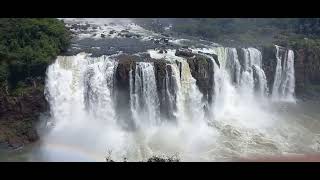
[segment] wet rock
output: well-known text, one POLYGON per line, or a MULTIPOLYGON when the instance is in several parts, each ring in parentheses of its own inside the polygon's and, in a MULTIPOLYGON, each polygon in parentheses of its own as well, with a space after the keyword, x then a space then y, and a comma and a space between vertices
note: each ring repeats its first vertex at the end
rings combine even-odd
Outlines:
POLYGON ((236 48, 237 53, 239 62, 241 66, 241 71, 242 73, 245 65, 244 53, 242 49, 243 48, 236 48))
POLYGON ((119 32, 124 33, 129 33, 129 31, 127 30, 122 30, 119 32))
POLYGON ((294 66, 295 66, 296 88, 296 93, 301 94, 307 91, 309 87, 311 87, 315 85, 319 86, 320 84, 320 49, 316 47, 312 47, 308 48, 298 48, 294 50, 295 62, 294 66))
POLYGON ((171 37, 167 34, 163 33, 160 35, 167 37, 171 37))
POLYGON ((176 56, 185 57, 192 57, 196 55, 191 51, 193 50, 187 49, 177 49, 175 54, 176 56))
POLYGON ((79 30, 86 30, 91 26, 88 24, 84 24, 86 25, 80 24, 72 24, 71 27, 72 29, 79 30))
POLYGON ((274 74, 275 76, 277 62, 276 55, 276 50, 275 46, 266 46, 262 48, 262 67, 265 73, 268 85, 270 92, 271 93, 272 93, 272 89, 274 80, 274 74))
POLYGON ((165 53, 167 53, 167 50, 164 48, 163 48, 158 51, 158 52, 162 54, 165 53))
POLYGON ((173 113, 177 110, 176 101, 177 96, 176 93, 175 84, 175 80, 173 76, 172 75, 173 71, 167 61, 163 60, 156 60, 155 62, 154 60, 155 72, 158 95, 160 103, 160 114, 162 118, 173 121, 176 120, 175 114, 173 113), (171 102, 171 97, 175 98, 174 99, 173 104, 169 103, 171 102))
POLYGON ((129 38, 133 36, 135 34, 131 33, 127 33, 123 35, 124 37, 129 38))
POLYGON ((213 92, 214 84, 214 72, 213 63, 211 59, 205 56, 201 55, 196 55, 193 57, 186 58, 189 65, 191 72, 192 76, 196 79, 196 83, 199 88, 200 91, 203 95, 204 100, 208 102, 209 104, 212 103, 213 92))
POLYGON ((131 37, 140 38, 141 36, 141 35, 129 32, 130 31, 123 31, 125 32, 121 31, 122 32, 118 34, 119 36, 127 38, 133 38, 131 37))
POLYGON ((101 38, 105 38, 106 35, 105 34, 101 34, 101 38))
POLYGON ((167 38, 160 38, 160 42, 167 43, 169 42, 169 39, 167 38))
POLYGON ((256 68, 253 64, 252 69, 253 69, 253 73, 254 87, 255 91, 258 92, 260 89, 260 85, 259 76, 256 68))
POLYGON ((197 52, 200 54, 204 54, 209 56, 213 58, 215 62, 218 66, 220 69, 220 62, 218 60, 218 56, 215 54, 210 53, 206 53, 199 51, 197 52))
POLYGON ((9 95, 5 93, 0 90, 0 141, 3 146, 16 146, 17 143, 21 144, 33 142, 39 139, 38 135, 35 124, 36 125, 39 119, 40 114, 49 110, 49 106, 44 95, 43 81, 34 79, 28 90, 23 91, 20 95, 9 95))
POLYGON ((115 96, 113 97, 116 97, 115 103, 117 112, 117 118, 122 127, 126 129, 131 130, 135 129, 135 125, 133 121, 131 112, 130 107, 130 72, 133 71, 132 75, 136 74, 134 73, 135 67, 135 62, 132 57, 128 55, 125 55, 117 57, 118 63, 118 65, 115 74, 115 96))

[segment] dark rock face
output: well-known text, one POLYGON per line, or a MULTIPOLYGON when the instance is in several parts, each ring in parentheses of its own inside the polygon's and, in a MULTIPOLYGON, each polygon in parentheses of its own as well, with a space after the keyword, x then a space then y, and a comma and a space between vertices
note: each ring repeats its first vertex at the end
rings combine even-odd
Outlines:
POLYGON ((158 52, 162 54, 165 53, 167 53, 167 50, 164 48, 163 48, 158 51, 158 52))
POLYGON ((259 76, 257 70, 255 66, 252 66, 253 72, 254 86, 255 91, 258 92, 260 89, 260 85, 259 76))
POLYGON ((269 47, 263 47, 262 50, 262 67, 265 73, 269 89, 270 93, 272 93, 272 89, 274 81, 274 77, 276 70, 277 63, 276 54, 276 48, 273 46, 269 47))
POLYGON ((203 54, 210 56, 214 59, 215 62, 218 66, 220 69, 220 63, 218 59, 218 56, 216 54, 204 53, 200 51, 198 51, 198 53, 203 54))
POLYGON ((161 37, 160 42, 162 41, 164 43, 168 43, 169 41, 169 39, 167 38, 162 38, 161 37))
POLYGON ((307 48, 302 48, 294 51, 295 59, 295 67, 296 87, 296 92, 298 95, 304 92, 306 89, 308 85, 320 85, 320 50, 316 48, 311 48, 305 49, 307 48))
POLYGON ((160 34, 165 37, 170 37, 170 35, 164 33, 160 34))
POLYGON ((244 53, 242 49, 243 48, 236 48, 239 62, 241 66, 241 74, 243 72, 244 68, 245 64, 244 66, 245 61, 244 57, 244 53))
POLYGON ((134 38, 139 38, 142 36, 138 34, 132 33, 126 30, 122 30, 119 34, 118 32, 118 36, 119 36, 127 38, 131 38, 136 37, 134 38))
POLYGON ((165 118, 169 118, 167 119, 173 118, 172 114, 170 113, 169 109, 166 105, 167 100, 166 85, 166 73, 167 73, 166 69, 167 65, 166 61, 162 60, 161 61, 157 61, 154 63, 155 69, 155 75, 156 79, 157 89, 160 105, 160 115, 165 118))
POLYGON ((200 92, 203 94, 204 100, 208 102, 209 104, 212 103, 212 99, 214 86, 214 74, 213 63, 211 59, 207 57, 200 55, 195 55, 195 56, 191 58, 187 58, 187 61, 189 65, 191 72, 192 76, 196 79, 196 83, 199 88, 200 92))
POLYGON ((295 57, 295 65, 294 63, 295 69, 296 91, 297 94, 303 93, 305 87, 306 81, 305 83, 306 79, 305 74, 306 74, 305 69, 305 61, 307 56, 306 55, 306 51, 302 49, 297 50, 299 51, 295 51, 294 55, 295 57))
MULTIPOLYGON (((298 96, 303 94, 306 90, 308 84, 313 85, 320 85, 320 50, 313 48, 301 48, 299 49, 293 49, 294 53, 294 58, 295 80, 295 91, 298 96)), ((269 88, 272 94, 272 90, 277 63, 276 54, 276 49, 273 45, 272 47, 262 47, 263 66, 267 79, 269 88)))
POLYGON ((134 58, 130 56, 126 55, 118 57, 118 65, 115 74, 115 89, 114 91, 116 99, 116 109, 121 112, 117 113, 118 118, 120 121, 121 125, 127 129, 134 128, 135 126, 133 123, 131 110, 130 109, 130 72, 133 70, 132 75, 136 74, 134 73, 135 67, 134 58))
POLYGON ((91 26, 88 24, 83 24, 85 25, 81 24, 72 24, 71 27, 72 29, 79 30, 79 29, 82 30, 86 30, 91 26))
POLYGON ((173 76, 173 71, 171 67, 167 61, 160 59, 159 60, 151 59, 150 57, 140 56, 122 55, 116 58, 118 61, 118 65, 115 74, 115 89, 114 91, 116 99, 116 109, 120 111, 117 113, 120 124, 125 128, 131 130, 135 128, 135 124, 133 123, 132 114, 130 108, 130 72, 133 77, 131 78, 134 80, 136 62, 142 61, 147 62, 154 62, 154 66, 156 82, 157 86, 157 91, 160 103, 160 113, 161 117, 165 119, 174 121, 176 118, 174 113, 177 109, 176 105, 177 91, 177 86, 175 80, 173 76))
POLYGON ((175 54, 176 56, 185 57, 192 57, 195 55, 194 52, 193 54, 191 50, 187 49, 177 49, 175 54))
POLYGON ((203 95, 203 100, 208 102, 210 104, 212 103, 212 99, 214 86, 214 65, 211 59, 206 56, 212 56, 216 63, 220 68, 220 64, 218 60, 218 56, 214 54, 210 54, 201 52, 197 52, 200 54, 196 54, 191 51, 192 50, 186 49, 177 49, 175 55, 178 56, 186 58, 190 68, 192 76, 196 79, 196 83, 200 91, 203 95), (205 55, 200 55, 203 54, 205 55))
POLYGON ((160 103, 160 112, 161 116, 165 119, 171 120, 175 120, 175 116, 173 112, 177 110, 176 103, 176 97, 177 99, 176 91, 175 87, 176 87, 174 79, 172 75, 172 70, 170 65, 164 60, 158 60, 154 62, 155 70, 155 74, 157 86, 157 90, 160 103), (172 104, 170 100, 169 94, 171 94, 173 99, 172 104))
POLYGON ((22 94, 13 96, 8 95, 0 90, 0 144, 7 144, 11 148, 15 148, 34 141, 38 140, 38 134, 36 129, 36 125, 38 121, 40 113, 47 112, 49 107, 44 95, 43 86, 38 85, 38 87, 31 87, 22 94))

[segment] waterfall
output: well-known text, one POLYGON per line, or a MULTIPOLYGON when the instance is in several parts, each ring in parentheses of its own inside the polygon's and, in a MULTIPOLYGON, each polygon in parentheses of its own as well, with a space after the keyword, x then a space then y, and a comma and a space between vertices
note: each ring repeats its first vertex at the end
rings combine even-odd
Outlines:
POLYGON ((184 107, 180 108, 182 109, 180 117, 181 116, 183 116, 183 119, 187 119, 190 121, 198 121, 198 122, 204 119, 204 103, 200 100, 202 100, 202 95, 198 88, 196 84, 196 80, 192 77, 191 72, 189 65, 186 60, 182 59, 184 60, 180 60, 181 64, 181 76, 180 80, 181 86, 181 94, 182 102, 179 103, 184 107))
POLYGON ((221 65, 219 69, 218 66, 213 72, 217 72, 215 78, 215 84, 219 87, 215 87, 215 95, 220 93, 217 91, 221 91, 223 82, 221 81, 230 81, 235 84, 234 88, 239 87, 243 93, 249 96, 253 95, 255 91, 259 96, 264 97, 268 94, 268 88, 267 83, 266 76, 262 67, 262 54, 258 49, 254 48, 242 48, 240 53, 243 53, 243 59, 240 64, 239 57, 236 48, 216 47, 212 47, 214 48, 197 49, 197 51, 203 51, 201 52, 216 54, 218 58, 221 65))
POLYGON ((268 94, 268 90, 266 76, 262 68, 262 56, 261 52, 257 49, 253 48, 242 48, 243 57, 244 57, 243 61, 241 77, 241 86, 244 92, 250 92, 247 94, 253 94, 253 92, 258 92, 258 95, 262 97, 268 94))
POLYGON ((133 114, 134 119, 137 124, 141 125, 148 124, 155 125, 159 123, 159 101, 157 91, 155 75, 153 63, 141 62, 136 63, 135 75, 130 74, 130 90, 131 106, 131 110, 133 114))
POLYGON ((254 81, 256 85, 256 91, 259 95, 261 97, 265 96, 268 92, 268 89, 266 76, 262 68, 256 65, 253 65, 253 73, 254 81))
POLYGON ((43 158, 49 161, 93 161, 101 161, 105 154, 106 145, 115 151, 116 154, 121 154, 123 139, 122 141, 123 133, 117 126, 113 100, 113 76, 117 63, 108 57, 104 56, 96 58, 84 53, 73 56, 59 56, 53 64, 48 67, 45 94, 50 105, 51 117, 48 121, 48 127, 52 130, 43 139, 42 148, 43 158), (72 154, 65 156, 63 154, 65 148, 76 151, 72 154), (94 146, 97 150, 90 152, 94 146))
POLYGON ((231 77, 232 82, 233 82, 237 85, 241 84, 240 83, 240 73, 241 67, 238 58, 237 52, 235 48, 227 48, 228 55, 227 58, 227 68, 231 77))
MULTIPOLYGON (((165 53, 159 53, 154 50, 147 51, 153 60, 143 59, 136 60, 128 58, 124 63, 110 56, 92 57, 88 54, 83 53, 73 56, 61 56, 48 68, 46 84, 46 96, 50 104, 51 116, 49 125, 51 130, 43 139, 42 149, 46 160, 72 159, 68 157, 60 157, 61 152, 54 152, 66 148, 76 151, 77 156, 76 160, 84 161, 88 160, 103 161, 108 149, 112 150, 112 159, 120 161, 125 157, 133 161, 139 161, 154 155, 164 153, 169 155, 179 152, 183 160, 208 160, 223 159, 227 157, 252 153, 275 153, 289 149, 289 145, 282 145, 283 139, 282 135, 273 135, 274 124, 278 119, 268 111, 270 106, 261 99, 266 100, 268 92, 266 75, 262 67, 262 56, 260 50, 253 48, 245 48, 239 49, 227 47, 212 47, 208 48, 195 48, 191 50, 202 58, 209 58, 205 62, 212 60, 213 64, 213 71, 197 72, 200 76, 208 77, 207 72, 214 72, 213 100, 210 105, 200 91, 197 83, 198 77, 193 77, 195 71, 202 70, 196 65, 192 65, 189 58, 175 56, 175 50, 169 50, 165 53), (121 87, 126 100, 120 103, 126 102, 128 106, 119 111, 118 103, 119 73, 125 79, 122 83, 128 83, 121 87), (120 121, 132 121, 136 128, 128 129, 122 127, 120 121), (117 116, 118 113, 127 113, 131 116, 117 116), (210 54, 217 54, 218 60, 214 59, 210 54), (256 143, 257 139, 263 144, 256 143), (208 109, 211 114, 206 115, 208 109)), ((286 59, 277 51, 278 64, 272 96, 276 95, 287 98, 293 97, 294 91, 294 56, 292 51, 288 49, 286 59)), ((191 59, 195 64, 197 59, 191 59)))
MULTIPOLYGON (((89 23, 90 26, 86 32, 76 32, 76 36, 80 38, 92 36, 100 41, 76 40, 78 50, 92 51, 82 46, 88 43, 97 46, 92 54, 82 53, 72 56, 60 56, 48 67, 45 94, 50 106, 50 116, 47 120, 48 130, 41 138, 40 152, 43 160, 48 161, 104 161, 109 152, 111 159, 117 161, 143 161, 153 156, 164 155, 168 158, 177 153, 181 161, 233 161, 240 157, 279 155, 288 153, 310 152, 311 137, 315 135, 308 131, 306 127, 299 126, 291 113, 284 114, 283 105, 296 105, 289 103, 280 103, 272 101, 294 100, 295 77, 294 70, 294 51, 276 46, 276 63, 273 86, 268 88, 270 67, 264 70, 266 64, 259 49, 252 47, 238 48, 222 46, 218 44, 190 39, 177 39, 171 35, 157 34, 132 24, 120 23, 89 23), (123 52, 109 56, 94 57, 93 54, 109 53, 119 50, 123 52), (117 37, 121 34, 126 34, 133 37, 117 37), (175 47, 182 51, 176 55, 175 47), (269 99, 269 88, 273 91, 269 99), (136 43, 140 47, 131 47, 136 43), (99 35, 105 34, 104 39, 99 35)), ((318 142, 318 138, 311 141, 318 142)))
POLYGON ((115 114, 113 106, 113 100, 112 96, 113 92, 113 80, 114 72, 116 68, 117 62, 108 61, 103 58, 107 58, 103 56, 98 58, 88 58, 88 61, 92 60, 94 63, 88 66, 86 71, 84 73, 84 81, 83 83, 85 87, 84 92, 84 98, 86 105, 86 109, 90 112, 98 119, 106 119, 106 116, 103 114, 109 114, 108 118, 114 118, 115 114))
POLYGON ((157 59, 164 59, 169 62, 166 67, 166 75, 165 80, 166 84, 165 89, 166 95, 168 98, 168 105, 175 115, 178 120, 180 119, 192 121, 197 120, 201 121, 204 117, 204 108, 205 104, 201 100, 203 95, 201 94, 194 78, 191 74, 191 71, 189 65, 185 59, 181 57, 175 56, 175 50, 170 50, 165 54, 160 54, 155 51, 151 50, 149 52, 151 57, 157 59))
POLYGON ((291 101, 295 102, 294 93, 295 85, 294 64, 294 54, 292 50, 285 50, 279 46, 276 45, 276 57, 277 61, 276 70, 274 78, 273 88, 272 95, 272 99, 278 101, 276 100, 291 101))
POLYGON ((283 94, 287 93, 287 99, 288 99, 294 100, 295 84, 295 78, 294 61, 294 53, 292 50, 288 50, 287 62, 285 68, 286 75, 285 78, 283 85, 283 91, 282 89, 283 94))

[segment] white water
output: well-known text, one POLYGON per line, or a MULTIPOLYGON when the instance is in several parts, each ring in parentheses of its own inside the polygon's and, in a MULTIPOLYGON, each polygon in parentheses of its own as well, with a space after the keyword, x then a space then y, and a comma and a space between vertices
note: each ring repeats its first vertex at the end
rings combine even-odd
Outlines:
POLYGON ((295 86, 294 65, 294 54, 292 50, 284 50, 280 47, 276 45, 276 55, 277 63, 275 75, 274 80, 272 95, 273 100, 277 101, 279 100, 284 101, 295 102, 294 93, 295 86))
POLYGON ((227 50, 228 54, 227 58, 227 69, 229 70, 229 74, 230 74, 232 78, 233 76, 232 81, 237 85, 241 84, 240 83, 240 74, 241 66, 239 62, 237 52, 235 48, 228 48, 227 50))
MULTIPOLYGON (((181 57, 175 56, 175 50, 170 50, 165 54, 160 54, 153 50, 148 50, 150 56, 155 59, 164 59, 172 63, 167 65, 173 70, 173 74, 171 78, 173 78, 174 85, 173 85, 176 90, 177 98, 177 110, 176 115, 178 116, 178 120, 185 120, 192 121, 196 120, 201 122, 204 118, 203 108, 204 104, 201 100, 202 99, 202 95, 198 88, 196 84, 196 80, 192 77, 189 65, 185 59, 181 57), (180 76, 180 72, 179 68, 175 62, 181 63, 181 78, 180 76)), ((169 99, 175 99, 171 94, 167 88, 168 97, 172 97, 169 99)), ((166 77, 166 82, 170 82, 167 72, 166 77)), ((168 83, 166 87, 171 86, 168 83)), ((172 104, 173 100, 169 102, 172 104)))
POLYGON ((254 48, 243 48, 242 50, 244 54, 244 65, 242 73, 241 82, 243 88, 244 86, 244 91, 249 91, 252 93, 255 86, 258 91, 260 96, 264 96, 267 95, 268 91, 267 82, 265 74, 262 68, 262 56, 260 51, 254 48), (254 75, 254 70, 256 73, 257 78, 254 75), (250 88, 245 88, 245 87, 249 87, 250 88))
MULTIPOLYGON (((104 56, 97 58, 91 57, 87 54, 80 54, 70 57, 60 57, 48 69, 46 88, 46 95, 50 104, 51 113, 49 134, 42 138, 41 148, 42 160, 49 161, 103 161, 110 149, 112 159, 121 162, 125 156, 130 161, 137 161, 144 160, 153 155, 169 155, 177 154, 182 161, 224 161, 242 157, 250 157, 254 155, 276 155, 316 151, 316 137, 311 131, 281 112, 281 104, 275 104, 267 98, 267 82, 262 66, 262 57, 259 50, 253 48, 241 49, 244 53, 244 65, 240 64, 236 48, 213 47, 204 49, 194 49, 194 52, 198 51, 217 54, 220 64, 220 68, 213 59, 214 67, 214 102, 210 108, 212 113, 209 119, 205 117, 204 107, 207 103, 202 101, 202 96, 190 71, 189 65, 184 58, 175 56, 175 50, 168 50, 168 53, 160 54, 153 50, 147 51, 153 59, 164 59, 168 61, 165 79, 166 85, 164 90, 169 98, 167 104, 175 115, 176 123, 162 119, 159 115, 159 100, 154 67, 154 63, 137 61, 135 71, 130 73, 130 109, 133 113, 133 119, 138 126, 133 132, 122 129, 119 125, 114 104, 115 95, 113 85, 115 80, 113 75, 118 64, 110 57, 104 56)), ((293 54, 290 50, 284 68, 277 66, 278 72, 284 72, 283 81, 275 87, 281 90, 282 94, 294 94, 294 85, 293 54)))
POLYGON ((113 83, 113 74, 116 63, 104 56, 99 58, 91 58, 86 54, 77 54, 79 55, 68 57, 58 57, 55 63, 50 66, 48 70, 48 77, 46 85, 46 92, 50 107, 52 116, 50 120, 51 130, 49 134, 43 138, 42 151, 45 160, 52 161, 76 161, 101 160, 101 155, 105 154, 107 143, 115 151, 122 151, 118 145, 122 143, 123 133, 118 129, 116 124, 112 96, 112 92, 111 88, 113 83), (78 149, 74 154, 69 156, 58 152, 64 152, 64 149, 74 150, 78 149), (87 156, 93 147, 96 151, 87 156), (88 73, 94 74, 89 78, 88 73), (89 105, 86 108, 86 100, 89 105))
POLYGON ((159 124, 159 101, 157 91, 155 75, 153 64, 154 63, 138 62, 136 65, 134 80, 133 78, 132 71, 130 74, 130 87, 131 109, 135 122, 140 126, 147 124, 155 125, 159 124), (141 120, 149 120, 145 122, 141 122, 141 120))

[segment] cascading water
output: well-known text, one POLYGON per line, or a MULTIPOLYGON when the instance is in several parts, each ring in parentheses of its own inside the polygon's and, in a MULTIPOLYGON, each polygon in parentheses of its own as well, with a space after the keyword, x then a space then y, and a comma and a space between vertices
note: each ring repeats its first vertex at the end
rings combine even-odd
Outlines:
POLYGON ((243 91, 247 91, 251 92, 248 94, 253 94, 255 88, 259 95, 263 97, 263 96, 267 95, 268 91, 266 76, 262 68, 262 57, 261 53, 258 49, 252 48, 242 48, 242 52, 244 55, 243 64, 242 66, 241 83, 243 90, 243 91))
POLYGON ((260 96, 261 97, 265 97, 263 96, 267 95, 268 91, 267 82, 266 76, 264 72, 261 68, 261 67, 254 65, 253 66, 253 74, 254 80, 256 87, 255 86, 256 91, 260 96))
POLYGON ((295 85, 294 64, 294 54, 292 50, 284 50, 279 46, 276 45, 276 55, 277 63, 275 75, 274 80, 272 95, 273 100, 279 100, 295 102, 294 93, 295 85))
MULTIPOLYGON (((170 155, 178 153, 182 161, 220 161, 253 155, 282 154, 288 152, 295 152, 294 149, 303 148, 309 149, 309 144, 297 146, 299 132, 312 137, 310 132, 292 123, 288 123, 280 115, 275 113, 268 102, 262 101, 261 96, 266 97, 268 90, 266 76, 262 67, 262 56, 259 50, 254 48, 242 48, 243 59, 241 59, 236 48, 213 47, 204 49, 193 49, 194 53, 200 51, 213 61, 214 83, 214 95, 211 107, 212 116, 205 117, 204 107, 209 105, 204 99, 197 85, 197 81, 192 75, 189 63, 186 58, 175 56, 175 50, 169 50, 165 53, 159 53, 154 50, 148 51, 153 62, 138 61, 132 66, 128 75, 129 79, 129 110, 132 114, 132 119, 137 127, 132 130, 126 130, 119 123, 118 111, 114 104, 118 97, 114 85, 117 80, 115 76, 119 62, 110 57, 104 56, 96 58, 83 53, 69 57, 60 57, 48 69, 46 88, 47 97, 50 104, 52 126, 50 131, 43 139, 42 149, 43 159, 51 161, 103 161, 108 149, 111 153, 112 159, 120 161, 125 157, 130 161, 137 161, 144 160, 153 155, 163 154, 170 155), (218 61, 214 60, 209 54, 217 54, 218 61), (161 66, 156 62, 165 64, 161 66)), ((278 64, 274 89, 287 97, 294 94, 294 85, 293 52, 289 50, 282 66, 278 64)), ((281 57, 277 54, 281 62, 281 57)))
POLYGON ((233 82, 237 85, 241 84, 240 83, 240 73, 241 67, 238 58, 237 52, 235 48, 227 48, 228 55, 227 58, 227 67, 226 67, 229 71, 229 73, 233 82))
POLYGON ((133 114, 134 119, 137 124, 141 125, 148 124, 155 125, 159 123, 159 101, 157 91, 154 67, 152 63, 138 62, 136 64, 135 75, 130 74, 130 88, 131 106, 131 110, 133 114), (146 122, 138 122, 142 120, 149 120, 146 122))
POLYGON ((82 53, 75 56, 65 57, 58 57, 55 63, 48 67, 46 89, 46 96, 50 104, 51 114, 50 124, 52 124, 51 131, 43 138, 42 147, 41 146, 43 158, 50 161, 87 161, 98 160, 105 155, 105 147, 107 143, 116 152, 123 151, 119 147, 123 134, 119 129, 117 129, 112 95, 113 77, 114 70, 117 63, 104 56, 97 58, 92 58, 82 53), (98 150, 91 154, 90 149, 95 147, 98 150), (73 154, 63 154, 67 151, 73 151, 73 154), (104 143, 99 139, 103 139, 104 143))
POLYGON ((164 55, 158 53, 154 51, 149 51, 152 58, 159 59, 164 59, 169 62, 166 68, 166 76, 165 80, 166 84, 166 92, 169 99, 168 105, 172 108, 168 109, 176 109, 175 113, 178 119, 187 119, 191 120, 191 121, 195 119, 199 120, 203 120, 204 117, 203 110, 204 103, 201 101, 202 95, 198 88, 196 84, 196 80, 192 77, 191 72, 189 65, 185 59, 174 55, 176 51, 170 50, 164 55), (176 108, 172 107, 176 106, 176 108))
POLYGON ((183 113, 184 119, 189 119, 190 121, 194 120, 198 120, 198 122, 204 120, 204 114, 203 109, 204 103, 200 100, 202 100, 202 95, 198 88, 196 84, 196 80, 192 77, 191 72, 189 65, 185 60, 181 60, 181 82, 183 101, 184 99, 183 105, 185 106, 184 109, 183 113))
POLYGON ((177 120, 177 116, 179 116, 182 108, 181 105, 181 96, 180 91, 181 89, 180 78, 177 65, 172 64, 168 64, 166 65, 165 84, 165 89, 167 100, 168 101, 166 101, 169 106, 168 111, 172 111, 172 115, 173 114, 175 119, 177 120))

